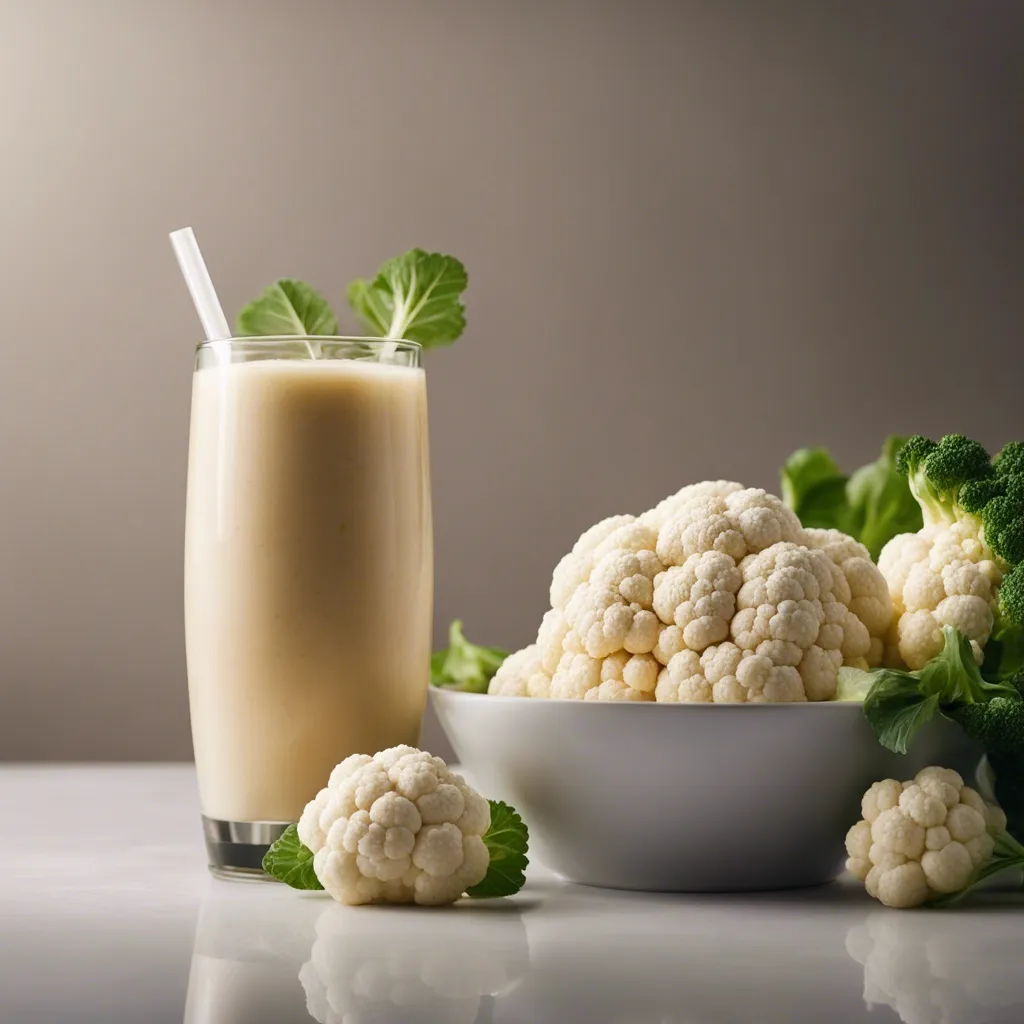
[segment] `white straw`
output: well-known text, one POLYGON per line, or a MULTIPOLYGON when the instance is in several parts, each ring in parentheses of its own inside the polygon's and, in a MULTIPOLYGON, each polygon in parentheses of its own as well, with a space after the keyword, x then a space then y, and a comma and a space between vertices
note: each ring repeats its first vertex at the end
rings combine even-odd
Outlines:
POLYGON ((231 337, 231 332, 192 228, 188 227, 170 233, 170 240, 208 341, 224 340, 231 337))

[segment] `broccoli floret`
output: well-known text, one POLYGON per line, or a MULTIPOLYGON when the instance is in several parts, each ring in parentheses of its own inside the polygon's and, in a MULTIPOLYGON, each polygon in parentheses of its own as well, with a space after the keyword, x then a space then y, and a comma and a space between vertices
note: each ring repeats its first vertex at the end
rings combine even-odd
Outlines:
POLYGON ((896 467, 899 472, 908 476, 917 471, 928 455, 938 447, 937 443, 921 435, 916 435, 909 438, 899 450, 896 459, 896 467))
POLYGON ((1008 622, 1018 626, 1024 626, 1024 564, 1019 564, 1003 578, 999 593, 999 605, 1000 617, 1008 622))
MULTIPOLYGON (((956 522, 966 510, 960 506, 960 492, 973 481, 983 480, 991 476, 993 471, 988 453, 982 445, 962 435, 945 435, 938 444, 919 435, 908 440, 897 456, 897 469, 907 474, 910 487, 922 509, 926 522, 956 522)), ((973 508, 980 497, 971 490, 969 500, 973 508)))
POLYGON ((986 449, 979 443, 959 434, 945 435, 934 450, 926 457, 924 469, 931 485, 938 491, 947 491, 957 489, 968 481, 990 475, 992 471, 990 457, 986 449))
POLYGON ((1001 697, 995 697, 986 702, 960 705, 948 713, 958 722, 967 734, 982 744, 988 754, 1007 754, 1017 752, 1024 754, 1024 700, 1001 697))
POLYGON ((987 503, 996 497, 1006 494, 1006 481, 994 476, 969 481, 961 488, 959 496, 959 505, 964 511, 974 514, 980 514, 987 503))
POLYGON ((1014 441, 1006 444, 993 461, 994 470, 1001 476, 1024 476, 1024 442, 1014 441))
POLYGON ((985 504, 981 511, 985 541, 997 555, 1012 566, 1024 561, 1024 503, 1018 493, 998 495, 985 504))

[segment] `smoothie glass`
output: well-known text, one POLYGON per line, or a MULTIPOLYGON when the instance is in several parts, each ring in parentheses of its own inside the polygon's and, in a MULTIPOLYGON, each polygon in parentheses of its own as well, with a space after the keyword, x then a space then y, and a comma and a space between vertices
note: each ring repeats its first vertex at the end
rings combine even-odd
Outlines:
POLYGON ((193 383, 185 541, 185 621, 190 710, 204 831, 212 871, 229 875, 259 875, 263 853, 327 782, 332 767, 349 755, 417 741, 428 687, 432 616, 433 560, 425 377, 415 342, 291 336, 274 338, 234 338, 198 346, 193 383))

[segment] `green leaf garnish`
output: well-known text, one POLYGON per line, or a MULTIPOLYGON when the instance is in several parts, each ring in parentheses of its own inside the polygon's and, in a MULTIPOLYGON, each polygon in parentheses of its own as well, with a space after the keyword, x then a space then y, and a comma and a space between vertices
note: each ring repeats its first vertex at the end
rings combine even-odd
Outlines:
POLYGON ((922 513, 904 474, 899 472, 896 465, 897 456, 906 439, 894 435, 887 438, 877 460, 859 468, 849 477, 844 475, 825 448, 802 448, 792 454, 780 471, 782 495, 787 506, 794 510, 806 528, 839 529, 863 543, 876 560, 885 543, 898 533, 915 532, 922 527, 922 513))
POLYGON ((864 713, 882 745, 898 753, 905 753, 916 732, 939 711, 950 714, 964 705, 986 702, 998 696, 1017 701, 1021 696, 1013 686, 985 680, 976 664, 970 642, 960 631, 950 626, 943 626, 944 645, 941 651, 919 670, 914 672, 891 669, 878 669, 873 672, 874 682, 864 701, 864 713))
POLYGON ((463 634, 461 620, 456 619, 451 623, 449 633, 449 648, 433 653, 431 657, 431 682, 435 686, 469 692, 486 693, 491 679, 509 653, 499 648, 476 645, 468 641, 463 634))
POLYGON ((261 296, 243 308, 236 317, 236 330, 239 336, 286 336, 290 335, 329 336, 338 334, 338 321, 326 300, 309 285, 301 281, 290 279, 281 279, 268 287, 261 296))
POLYGON ((491 825, 482 839, 490 852, 490 863, 487 874, 481 882, 466 891, 469 896, 475 898, 498 898, 515 894, 525 883, 525 872, 528 865, 528 829, 518 813, 510 806, 500 801, 489 802, 491 810, 491 825))
POLYGON ((897 753, 904 754, 918 730, 932 718, 939 709, 939 696, 934 693, 923 692, 919 680, 909 673, 893 670, 881 670, 864 701, 864 712, 881 745, 897 753))
POLYGON ((468 278, 463 264, 453 257, 437 253, 429 253, 417 248, 385 262, 373 280, 357 279, 349 285, 347 295, 349 304, 367 331, 376 336, 415 341, 428 348, 450 344, 462 334, 466 323, 461 294, 467 286, 468 278))
POLYGON ((313 863, 314 854, 298 838, 297 826, 293 824, 288 827, 278 840, 274 842, 264 857, 262 863, 263 870, 268 874, 294 888, 305 890, 320 890, 324 888, 314 872, 313 863))
POLYGON ((831 528, 844 529, 848 524, 850 512, 846 494, 847 478, 824 447, 798 449, 789 457, 780 472, 782 496, 786 505, 796 512, 804 526, 810 528, 831 528))

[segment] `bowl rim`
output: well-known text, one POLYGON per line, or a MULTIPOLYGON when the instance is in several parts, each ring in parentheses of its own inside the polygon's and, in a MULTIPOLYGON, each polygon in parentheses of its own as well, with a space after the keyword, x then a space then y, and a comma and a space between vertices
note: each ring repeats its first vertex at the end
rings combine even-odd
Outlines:
POLYGON ((828 707, 844 707, 863 712, 863 701, 841 700, 790 702, 719 703, 706 702, 680 702, 579 700, 566 698, 534 698, 463 691, 430 685, 430 700, 459 702, 465 700, 491 703, 501 706, 520 705, 542 706, 551 705, 617 708, 652 709, 673 709, 673 713, 685 712, 690 713, 710 709, 804 709, 828 707))

